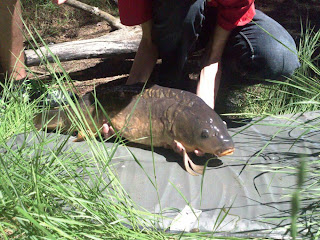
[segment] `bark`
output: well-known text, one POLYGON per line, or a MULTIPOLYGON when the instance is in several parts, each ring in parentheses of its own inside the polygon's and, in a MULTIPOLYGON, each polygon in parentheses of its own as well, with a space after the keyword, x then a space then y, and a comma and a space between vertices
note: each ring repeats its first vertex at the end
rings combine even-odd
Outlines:
POLYGON ((101 58, 122 57, 127 58, 133 56, 137 50, 141 39, 141 30, 140 27, 128 28, 118 30, 110 33, 102 37, 86 40, 73 41, 69 42, 55 44, 42 47, 36 51, 32 50, 25 50, 25 55, 26 59, 25 62, 27 66, 33 66, 38 65, 42 62, 55 62, 53 55, 54 56, 58 57, 61 62, 65 61, 94 58, 101 58))

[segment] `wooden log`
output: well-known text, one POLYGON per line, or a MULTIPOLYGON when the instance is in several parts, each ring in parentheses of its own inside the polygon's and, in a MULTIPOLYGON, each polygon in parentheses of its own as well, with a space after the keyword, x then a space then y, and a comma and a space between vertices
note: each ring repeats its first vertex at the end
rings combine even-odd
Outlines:
POLYGON ((34 66, 38 65, 42 62, 55 62, 51 54, 51 53, 59 58, 60 62, 66 61, 83 59, 96 58, 124 57, 133 56, 137 50, 141 39, 142 32, 140 27, 136 27, 132 28, 127 28, 118 30, 110 33, 102 37, 97 38, 93 39, 85 40, 74 41, 49 45, 46 47, 42 47, 36 51, 32 50, 25 50, 25 64, 28 66, 34 66))

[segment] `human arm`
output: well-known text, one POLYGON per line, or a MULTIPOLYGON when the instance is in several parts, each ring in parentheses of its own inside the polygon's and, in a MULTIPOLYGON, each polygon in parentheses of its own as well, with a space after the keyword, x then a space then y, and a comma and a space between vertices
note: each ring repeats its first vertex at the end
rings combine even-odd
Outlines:
POLYGON ((152 72, 157 60, 159 55, 157 46, 153 43, 151 34, 152 28, 152 20, 150 20, 141 24, 142 30, 142 36, 140 44, 137 52, 126 84, 133 84, 139 82, 146 82, 149 78, 152 72))
POLYGON ((215 101, 220 83, 221 75, 221 58, 226 44, 231 32, 235 27, 242 26, 250 22, 255 14, 254 0, 219 0, 215 1, 208 1, 208 5, 212 7, 216 7, 218 11, 217 18, 217 22, 209 43, 206 50, 206 55, 203 67, 200 74, 200 80, 197 89, 197 95, 201 97, 210 107, 214 108, 215 101))
POLYGON ((220 85, 221 73, 221 60, 222 54, 230 34, 230 31, 224 29, 218 25, 216 25, 210 40, 206 49, 206 55, 204 61, 203 67, 200 73, 200 79, 197 88, 197 95, 201 98, 213 109, 215 105, 215 99, 220 85))
POLYGON ((22 31, 23 23, 21 17, 21 6, 20 1, 16 0, 2 0, 0 4, 0 30, 1 34, 0 39, 0 64, 5 72, 15 80, 20 80, 26 77, 27 75, 25 68, 24 60, 24 45, 23 43, 24 39, 22 31))

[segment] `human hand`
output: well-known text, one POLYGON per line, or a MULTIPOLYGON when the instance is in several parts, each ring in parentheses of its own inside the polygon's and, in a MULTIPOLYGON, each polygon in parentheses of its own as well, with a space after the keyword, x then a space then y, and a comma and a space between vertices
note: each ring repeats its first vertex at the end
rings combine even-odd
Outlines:
POLYGON ((52 2, 59 5, 64 3, 68 0, 51 0, 52 2))

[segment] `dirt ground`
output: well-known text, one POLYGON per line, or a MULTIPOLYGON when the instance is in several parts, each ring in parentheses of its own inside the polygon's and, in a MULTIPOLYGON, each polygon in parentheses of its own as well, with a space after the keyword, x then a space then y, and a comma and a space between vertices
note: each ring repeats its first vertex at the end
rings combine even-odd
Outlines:
MULTIPOLYGON (((273 18, 285 27, 298 44, 301 30, 301 20, 302 22, 302 26, 306 26, 307 18, 311 24, 317 31, 320 27, 320 19, 319 15, 320 9, 320 5, 319 1, 307 0, 303 3, 299 3, 295 0, 256 0, 256 8, 261 10, 273 18)), ((115 79, 123 79, 127 77, 132 64, 132 59, 126 60, 98 59, 86 59, 82 60, 64 62, 63 66, 70 75, 72 79, 76 81, 76 85, 79 91, 83 93, 92 89, 94 85, 109 81, 115 79)), ((66 31, 61 36, 55 37, 49 37, 44 40, 49 44, 84 39, 95 38, 107 34, 110 29, 107 23, 102 21, 92 23, 92 20, 91 22, 80 27, 77 27, 70 25, 66 31)), ((187 66, 189 78, 194 80, 198 78, 199 70, 196 62, 190 61, 187 66)), ((40 77, 44 78, 45 72, 40 67, 32 67, 31 69, 38 73, 40 77)))

